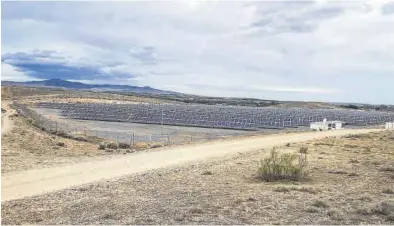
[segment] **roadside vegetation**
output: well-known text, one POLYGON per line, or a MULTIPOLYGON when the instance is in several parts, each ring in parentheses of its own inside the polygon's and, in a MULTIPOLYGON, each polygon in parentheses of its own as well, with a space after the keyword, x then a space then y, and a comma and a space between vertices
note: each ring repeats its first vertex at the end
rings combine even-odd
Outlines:
POLYGON ((264 181, 271 182, 281 180, 296 180, 296 181, 304 179, 307 175, 306 169, 307 165, 307 152, 308 148, 304 147, 300 148, 298 153, 279 153, 277 146, 271 150, 271 151, 269 156, 261 160, 259 169, 259 175, 264 181))

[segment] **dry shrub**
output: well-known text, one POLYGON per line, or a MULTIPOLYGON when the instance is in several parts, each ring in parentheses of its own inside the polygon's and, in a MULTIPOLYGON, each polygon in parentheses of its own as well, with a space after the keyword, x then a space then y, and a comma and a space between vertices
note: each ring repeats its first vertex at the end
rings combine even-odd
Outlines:
POLYGON ((65 143, 63 142, 57 142, 56 145, 61 147, 65 147, 65 143))
POLYGON ((373 199, 371 197, 367 196, 362 196, 364 197, 360 197, 359 200, 366 202, 371 202, 373 199))
POLYGON ((358 148, 359 146, 358 145, 346 144, 343 146, 346 148, 350 148, 350 149, 354 148, 358 148))
POLYGON ((303 154, 307 154, 308 152, 308 147, 302 146, 304 147, 300 147, 299 152, 299 153, 303 154))
POLYGON ((289 192, 293 189, 290 188, 281 186, 280 187, 276 187, 274 190, 274 191, 279 192, 285 192, 283 193, 289 192))
POLYGON ((394 172, 394 167, 384 167, 378 170, 381 170, 379 171, 386 172, 394 172))
POLYGON ((109 149, 117 149, 118 147, 119 146, 115 143, 108 143, 106 147, 109 149))
POLYGON ((118 145, 120 149, 129 149, 130 147, 131 146, 127 143, 121 142, 122 143, 118 143, 120 144, 118 145))
POLYGON ((99 148, 97 149, 101 150, 105 150, 106 145, 104 143, 100 143, 99 146, 99 148))
POLYGON ((273 148, 269 156, 261 160, 259 170, 259 176, 264 180, 268 182, 282 180, 299 180, 303 178, 306 174, 305 170, 307 161, 306 154, 304 153, 279 153, 276 148, 273 148))
POLYGON ((370 210, 363 208, 359 209, 357 209, 356 212, 358 214, 366 216, 366 215, 370 215, 371 214, 370 210))
POLYGON ((317 142, 313 144, 316 146, 334 146, 334 144, 328 143, 317 142))
POLYGON ((162 144, 156 143, 158 144, 154 144, 149 147, 153 148, 158 148, 164 146, 162 144))
POLYGON ((149 147, 148 143, 141 142, 137 142, 134 147, 136 147, 134 148, 140 150, 143 149, 147 149, 149 147))
POLYGON ((74 136, 74 140, 86 142, 88 142, 88 141, 85 137, 79 136, 75 137, 74 136))
POLYGON ((15 113, 11 115, 8 117, 11 118, 19 117, 19 114, 17 113, 15 113))
POLYGON ((349 173, 348 176, 352 177, 356 177, 360 175, 359 174, 352 172, 353 173, 349 173))
POLYGON ((342 175, 349 174, 347 172, 339 170, 329 170, 328 173, 333 174, 337 174, 342 175))
POLYGON ((193 208, 189 210, 190 213, 195 214, 202 214, 203 212, 203 210, 198 208, 193 208))
POLYGON ((356 139, 363 138, 371 138, 370 134, 350 134, 343 137, 348 138, 352 138, 356 139))
POLYGON ((384 215, 388 218, 385 218, 389 221, 394 221, 394 200, 386 200, 388 201, 384 201, 374 209, 372 211, 375 213, 384 215))
MULTIPOLYGON (((48 132, 51 134, 61 137, 66 138, 73 139, 73 137, 68 133, 62 130, 49 130, 48 132)), ((43 131, 45 131, 45 128, 40 126, 37 128, 39 128, 43 131)))
POLYGON ((285 192, 295 191, 307 193, 312 194, 316 194, 320 191, 309 187, 292 187, 294 186, 287 187, 283 186, 279 186, 279 187, 274 188, 274 191, 278 192, 282 192, 287 193, 285 192))
POLYGON ((394 194, 394 191, 390 189, 386 189, 382 191, 382 193, 387 194, 394 194))
POLYGON ((206 171, 201 174, 203 175, 210 175, 214 174, 210 171, 206 171))
POLYGON ((87 143, 88 142, 94 143, 96 144, 100 142, 103 142, 105 139, 95 136, 86 136, 87 143))
POLYGON ((318 213, 319 211, 319 209, 315 207, 308 207, 305 211, 309 213, 318 213))
POLYGON ((336 221, 339 221, 343 219, 343 217, 341 213, 335 210, 329 210, 328 212, 327 210, 327 215, 332 219, 336 221))
POLYGON ((63 137, 68 135, 65 131, 61 130, 57 130, 59 131, 55 132, 55 135, 63 137))
POLYGON ((328 208, 329 206, 328 204, 323 201, 319 200, 317 200, 313 202, 312 205, 313 207, 320 208, 328 208))

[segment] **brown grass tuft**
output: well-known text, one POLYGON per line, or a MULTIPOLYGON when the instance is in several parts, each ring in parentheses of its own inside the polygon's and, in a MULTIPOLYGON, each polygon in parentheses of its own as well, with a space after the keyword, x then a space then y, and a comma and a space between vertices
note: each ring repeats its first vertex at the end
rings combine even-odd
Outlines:
POLYGON ((325 202, 321 200, 316 200, 311 204, 313 207, 322 208, 329 208, 329 205, 325 202))

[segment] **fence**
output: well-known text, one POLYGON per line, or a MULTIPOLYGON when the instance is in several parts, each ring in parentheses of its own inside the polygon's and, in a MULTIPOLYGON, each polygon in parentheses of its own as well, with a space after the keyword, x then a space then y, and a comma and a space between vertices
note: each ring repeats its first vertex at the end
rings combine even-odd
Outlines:
POLYGON ((151 144, 160 144, 165 145, 207 141, 220 138, 227 137, 221 135, 211 134, 189 135, 184 135, 175 133, 167 134, 149 134, 137 133, 132 131, 128 132, 123 132, 107 130, 93 130, 86 127, 75 124, 65 123, 42 116, 35 111, 26 106, 28 105, 13 102, 13 108, 21 115, 31 119, 34 125, 51 133, 62 134, 60 133, 67 134, 76 138, 89 138, 95 137, 102 138, 108 141, 120 143, 121 142, 130 144, 130 146, 135 147, 138 143, 151 144))

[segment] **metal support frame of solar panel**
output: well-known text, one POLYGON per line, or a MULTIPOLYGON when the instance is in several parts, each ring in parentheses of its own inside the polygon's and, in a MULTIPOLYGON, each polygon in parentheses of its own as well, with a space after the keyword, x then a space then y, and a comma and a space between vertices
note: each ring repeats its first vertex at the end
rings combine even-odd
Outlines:
POLYGON ((320 121, 324 118, 331 120, 337 120, 346 122, 352 125, 369 125, 380 124, 393 119, 393 114, 378 112, 366 112, 346 110, 318 109, 305 109, 295 108, 291 109, 271 108, 239 107, 200 105, 180 105, 166 104, 162 105, 154 104, 130 104, 126 105, 122 104, 84 103, 75 104, 46 103, 37 105, 41 107, 54 108, 61 109, 63 114, 68 117, 76 119, 111 121, 127 122, 151 124, 161 124, 162 110, 163 112, 163 124, 169 125, 193 126, 215 128, 246 129, 254 130, 264 128, 273 128, 277 129, 282 128, 305 126, 309 126, 309 122, 320 121))

